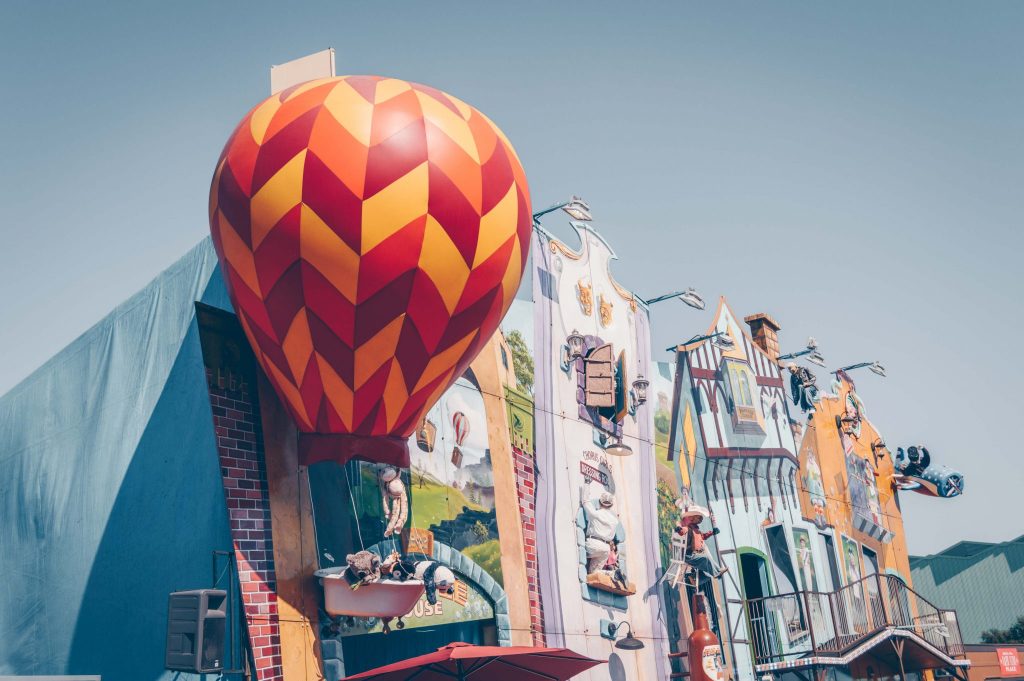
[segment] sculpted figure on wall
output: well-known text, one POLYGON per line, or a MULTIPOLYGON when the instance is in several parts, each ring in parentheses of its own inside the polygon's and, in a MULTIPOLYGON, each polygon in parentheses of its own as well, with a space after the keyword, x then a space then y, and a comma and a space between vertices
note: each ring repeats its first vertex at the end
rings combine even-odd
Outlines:
POLYGON ((600 322, 603 327, 608 327, 612 324, 613 318, 612 319, 613 304, 600 293, 599 298, 600 305, 599 310, 600 322))
POLYGON ((584 279, 580 279, 577 283, 577 299, 584 314, 589 317, 593 314, 593 289, 592 284, 588 284, 584 279))
POLYGON ((789 363, 787 367, 791 374, 790 381, 791 394, 794 405, 799 406, 803 412, 814 411, 814 405, 819 399, 819 392, 814 374, 808 369, 804 367, 800 367, 793 363, 789 363))
POLYGON ((618 568, 617 546, 615 537, 619 522, 617 513, 613 510, 615 501, 614 495, 607 491, 602 492, 595 503, 590 497, 590 483, 588 479, 583 488, 582 502, 587 524, 585 545, 587 557, 587 572, 592 573, 612 567, 618 568))

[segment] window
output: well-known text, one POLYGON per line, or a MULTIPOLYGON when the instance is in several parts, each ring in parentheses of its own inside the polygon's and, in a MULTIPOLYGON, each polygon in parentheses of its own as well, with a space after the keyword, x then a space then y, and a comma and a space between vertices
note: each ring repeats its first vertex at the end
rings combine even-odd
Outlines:
POLYGON ((726 388, 734 428, 738 433, 749 434, 765 434, 758 395, 756 379, 750 367, 747 363, 728 358, 724 361, 722 370, 724 383, 726 388))
POLYGON ((509 364, 507 352, 503 346, 499 346, 501 353, 501 359, 503 367, 507 370, 509 368, 509 364))
POLYGON ((782 595, 777 600, 781 623, 790 643, 807 636, 807 619, 804 612, 804 604, 801 598, 795 594, 799 588, 784 524, 779 524, 765 528, 767 541, 778 593, 782 595))
POLYGON ((833 591, 840 589, 841 585, 841 580, 837 561, 834 541, 831 535, 822 534, 821 537, 824 547, 824 552, 827 558, 832 586, 833 591))
POLYGON ((587 407, 615 408, 615 395, 614 356, 611 344, 606 344, 593 349, 586 357, 584 361, 585 373, 585 403, 587 407))

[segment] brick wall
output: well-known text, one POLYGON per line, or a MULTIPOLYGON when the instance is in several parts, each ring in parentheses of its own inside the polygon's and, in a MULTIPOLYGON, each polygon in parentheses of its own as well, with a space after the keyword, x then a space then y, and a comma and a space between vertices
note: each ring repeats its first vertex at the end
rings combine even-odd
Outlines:
POLYGON ((255 660, 258 681, 283 681, 270 512, 258 405, 249 380, 239 374, 207 368, 207 379, 220 460, 222 475, 243 602, 247 618, 249 638, 255 660))
POLYGON ((531 628, 534 645, 545 646, 545 638, 543 630, 543 617, 538 572, 538 558, 536 542, 536 531, 535 488, 536 480, 533 456, 513 445, 512 449, 516 473, 517 492, 522 522, 530 611, 531 628))

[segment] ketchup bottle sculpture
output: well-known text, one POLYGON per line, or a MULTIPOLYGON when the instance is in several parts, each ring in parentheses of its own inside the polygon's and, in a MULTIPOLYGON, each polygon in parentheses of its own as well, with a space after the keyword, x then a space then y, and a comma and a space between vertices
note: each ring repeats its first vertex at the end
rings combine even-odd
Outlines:
POLYGON ((693 611, 694 629, 688 638, 688 658, 691 681, 725 681, 727 677, 721 649, 718 639, 711 629, 708 621, 706 600, 703 594, 698 593, 693 596, 693 611))

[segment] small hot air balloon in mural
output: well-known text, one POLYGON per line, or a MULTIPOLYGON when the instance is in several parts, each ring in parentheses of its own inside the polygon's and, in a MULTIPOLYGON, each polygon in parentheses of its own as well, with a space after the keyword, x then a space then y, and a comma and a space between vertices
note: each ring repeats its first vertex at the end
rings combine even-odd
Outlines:
POLYGON ((421 422, 420 426, 416 432, 417 447, 424 452, 429 453, 433 453, 437 429, 435 424, 429 419, 424 417, 421 422))
POLYGON ((460 448, 464 443, 469 432, 469 420, 462 411, 453 412, 452 421, 455 443, 453 449, 451 461, 457 468, 461 468, 463 459, 463 455, 460 448))
POLYGON ((227 143, 215 170, 210 197, 211 233, 232 302, 259 363, 300 430, 300 463, 353 458, 409 466, 407 441, 433 403, 461 375, 495 330, 511 303, 524 271, 531 235, 530 203, 525 173, 509 141, 489 119, 469 105, 436 89, 400 80, 368 76, 346 76, 308 82, 275 94, 254 108, 241 122, 227 143))

